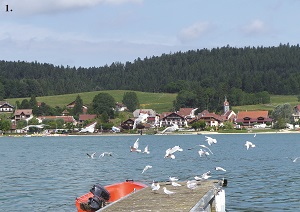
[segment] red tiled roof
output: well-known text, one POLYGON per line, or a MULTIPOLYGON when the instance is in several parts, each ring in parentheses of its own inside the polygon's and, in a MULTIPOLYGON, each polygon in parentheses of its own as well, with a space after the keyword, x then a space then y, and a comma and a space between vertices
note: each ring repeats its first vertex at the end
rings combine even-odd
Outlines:
POLYGON ((243 119, 248 117, 252 119, 256 119, 260 117, 265 118, 269 118, 268 115, 268 111, 240 111, 239 113, 238 111, 237 118, 238 119, 243 119))
POLYGON ((98 116, 95 114, 80 114, 79 117, 79 121, 91 120, 96 118, 98 116))
POLYGON ((15 115, 19 115, 23 113, 26 115, 31 115, 32 113, 32 109, 17 109, 14 114, 15 115))
POLYGON ((176 113, 184 117, 190 115, 193 109, 194 111, 194 108, 193 108, 180 108, 180 110, 176 113))

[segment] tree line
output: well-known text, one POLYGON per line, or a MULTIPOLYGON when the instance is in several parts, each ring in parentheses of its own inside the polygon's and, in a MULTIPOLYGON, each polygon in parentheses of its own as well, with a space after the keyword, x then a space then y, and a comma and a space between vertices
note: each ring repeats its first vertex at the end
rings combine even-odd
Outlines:
POLYGON ((197 100, 200 105, 207 108, 219 101, 223 101, 225 96, 230 97, 231 105, 238 105, 262 103, 268 103, 268 94, 285 95, 294 95, 300 93, 300 50, 299 45, 280 44, 276 47, 251 47, 237 48, 228 46, 210 49, 201 49, 165 54, 142 59, 138 58, 132 62, 121 63, 117 62, 100 67, 78 68, 66 66, 56 66, 46 63, 16 61, 18 62, 0 61, 0 100, 8 98, 18 98, 34 96, 42 96, 105 90, 132 90, 150 92, 167 92, 171 93, 190 92, 194 95, 198 95, 197 100))

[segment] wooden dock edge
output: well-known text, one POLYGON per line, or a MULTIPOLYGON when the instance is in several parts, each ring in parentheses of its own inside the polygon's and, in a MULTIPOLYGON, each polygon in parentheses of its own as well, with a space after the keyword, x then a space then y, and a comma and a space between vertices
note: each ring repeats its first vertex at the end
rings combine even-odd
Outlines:
MULTIPOLYGON (((225 212, 225 199, 224 200, 224 206, 221 207, 222 209, 217 211, 216 208, 215 196, 221 191, 223 191, 222 187, 225 186, 227 186, 227 180, 221 179, 223 180, 219 180, 214 186, 214 187, 207 192, 190 211, 191 212, 223 212, 223 208, 224 208, 224 212, 225 212)), ((223 197, 225 198, 225 196, 223 197)))

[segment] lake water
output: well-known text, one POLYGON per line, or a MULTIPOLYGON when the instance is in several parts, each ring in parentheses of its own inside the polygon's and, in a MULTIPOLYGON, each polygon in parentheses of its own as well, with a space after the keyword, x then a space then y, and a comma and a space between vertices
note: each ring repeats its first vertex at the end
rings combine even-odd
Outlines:
POLYGON ((0 180, 1 184, 0 195, 0 211, 51 211, 55 212, 64 211, 69 212, 76 211, 75 198, 89 191, 92 186, 97 183, 105 185, 131 179, 149 184, 154 180, 161 181, 167 180, 169 176, 175 176, 183 180, 193 179, 194 175, 199 175, 211 170, 213 179, 220 179, 224 176, 228 181, 228 185, 225 189, 226 193, 226 207, 228 211, 300 211, 300 159, 294 163, 287 157, 294 158, 300 156, 300 134, 259 134, 255 137, 251 134, 214 134, 209 136, 217 139, 217 143, 209 147, 214 154, 206 158, 198 155, 199 146, 191 151, 187 149, 199 144, 207 145, 204 135, 155 135, 131 136, 77 136, 55 137, 0 137, 0 180), (138 137, 141 149, 149 145, 150 154, 130 153, 129 148, 138 137), (176 159, 164 159, 166 149, 180 144, 184 151, 175 153, 176 159), (244 145, 247 140, 252 141, 257 147, 247 150, 244 145), (113 157, 97 157, 104 151, 113 152, 113 157), (226 172, 214 171, 215 166, 220 166, 226 169, 226 172), (97 152, 95 159, 88 158, 87 153, 97 152), (154 167, 141 174, 142 170, 148 164, 154 167))

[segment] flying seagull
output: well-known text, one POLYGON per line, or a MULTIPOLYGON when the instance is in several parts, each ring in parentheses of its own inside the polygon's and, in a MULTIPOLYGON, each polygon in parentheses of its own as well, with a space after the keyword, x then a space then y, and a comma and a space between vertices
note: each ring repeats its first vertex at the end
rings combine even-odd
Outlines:
POLYGON ((255 146, 256 145, 249 141, 246 141, 245 145, 247 149, 247 151, 250 147, 254 148, 255 146))
POLYGON ((149 145, 147 145, 144 150, 143 153, 150 154, 150 152, 148 146, 149 145))
POLYGON ((103 153, 99 155, 99 159, 101 157, 108 156, 112 156, 112 152, 103 152, 103 153))
POLYGON ((215 170, 219 171, 223 171, 226 172, 226 170, 224 168, 220 167, 215 167, 215 170))
POLYGON ((91 154, 87 153, 88 156, 93 159, 96 153, 97 152, 95 152, 91 154))
POLYGON ((211 137, 207 136, 204 137, 206 137, 206 141, 207 141, 209 145, 211 145, 218 142, 217 141, 217 140, 211 137))
POLYGON ((152 166, 150 165, 146 165, 142 172, 142 174, 147 170, 150 168, 152 168, 152 166))
POLYGON ((208 156, 210 154, 206 151, 201 149, 198 151, 200 157, 204 156, 208 156))
POLYGON ((133 146, 130 146, 130 152, 142 152, 140 151, 142 150, 138 149, 139 145, 139 139, 138 137, 133 146))
POLYGON ((179 146, 175 146, 172 148, 170 148, 166 150, 166 154, 165 154, 164 158, 170 158, 175 159, 175 157, 174 153, 178 151, 183 151, 183 149, 179 146))

